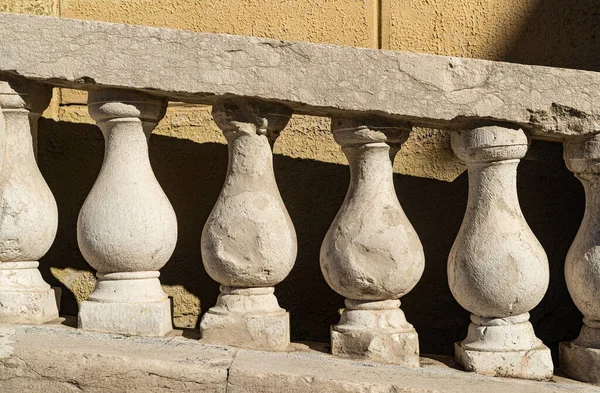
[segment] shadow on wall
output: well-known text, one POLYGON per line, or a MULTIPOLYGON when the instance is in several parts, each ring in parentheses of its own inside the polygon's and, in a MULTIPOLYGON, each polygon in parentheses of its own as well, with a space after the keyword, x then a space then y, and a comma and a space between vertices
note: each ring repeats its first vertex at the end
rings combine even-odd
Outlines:
POLYGON ((531 13, 529 18, 514 41, 509 45, 509 51, 504 60, 519 63, 600 71, 600 0, 538 0, 531 13))
MULTIPOLYGON (((350 179, 347 166, 291 158, 278 155, 275 159, 275 172, 282 196, 297 230, 299 251, 296 265, 287 279, 276 288, 281 305, 291 313, 292 339, 328 342, 330 325, 336 323, 344 300, 327 286, 320 271, 319 252, 321 242, 344 197, 350 179)), ((453 354, 453 342, 463 339, 469 322, 468 315, 454 300, 447 285, 446 263, 448 254, 459 228, 467 201, 467 179, 465 173, 452 183, 399 175, 394 178, 400 201, 421 239, 425 250, 426 264, 424 276, 414 290, 402 299, 402 308, 419 333, 422 353, 453 354)), ((153 135, 150 140, 150 156, 157 177, 176 211, 179 225, 179 239, 173 257, 161 271, 162 284, 182 286, 200 299, 203 311, 214 304, 218 293, 218 284, 211 280, 202 266, 200 251, 200 237, 203 226, 221 189, 227 166, 227 146, 213 143, 198 144, 188 140, 153 135)), ((552 270, 551 286, 545 299, 531 314, 538 335, 556 351, 557 342, 577 336, 582 320, 567 294, 562 271, 566 253, 581 219, 584 199, 581 187, 562 162, 560 145, 535 141, 534 151, 544 151, 543 161, 524 160, 519 169, 519 192, 526 218, 548 252, 552 270)), ((43 120, 40 124, 40 167, 57 200, 59 208, 59 229, 55 243, 41 262, 43 276, 53 285, 62 285, 48 270, 70 268, 92 271, 79 252, 76 237, 76 224, 78 212, 93 184, 102 162, 104 145, 101 133, 95 126, 43 120)), ((69 285, 70 289, 63 287, 62 313, 76 315, 77 307, 74 292, 78 291, 78 285, 69 285)))

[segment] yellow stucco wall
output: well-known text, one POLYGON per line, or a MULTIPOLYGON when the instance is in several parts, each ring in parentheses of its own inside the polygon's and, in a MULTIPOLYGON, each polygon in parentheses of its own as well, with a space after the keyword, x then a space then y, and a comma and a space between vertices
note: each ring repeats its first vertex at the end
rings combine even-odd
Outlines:
MULTIPOLYGON (((230 0, 0 0, 0 11, 19 12, 193 30, 368 47, 592 69, 600 66, 595 11, 583 0, 230 0)), ((326 340, 329 323, 336 322, 336 309, 342 306, 341 299, 324 284, 318 265, 318 249, 323 236, 343 198, 348 180, 345 158, 330 135, 328 119, 296 115, 275 145, 276 178, 298 232, 299 254, 296 266, 289 278, 278 287, 282 304, 292 312, 293 339, 326 340)), ((225 140, 211 120, 209 108, 173 103, 151 139, 150 154, 156 174, 178 214, 180 238, 174 256, 161 273, 165 291, 174 297, 175 324, 184 328, 196 325, 199 309, 213 305, 218 286, 202 271, 199 248, 200 232, 222 185, 227 158, 225 140)), ((462 338, 468 320, 449 294, 445 277, 445 260, 461 219, 466 199, 464 168, 450 151, 448 133, 439 130, 419 129, 413 133, 394 163, 400 200, 424 242, 428 263, 423 281, 407 298, 407 314, 424 338, 439 339, 422 347, 433 352, 451 352, 451 341, 462 338), (436 299, 435 311, 422 315, 429 301, 414 302, 425 295, 436 299)), ((93 274, 77 250, 75 231, 77 213, 94 180, 102 160, 103 138, 87 114, 85 93, 56 88, 53 103, 40 124, 40 167, 58 201, 61 221, 56 242, 42 263, 46 278, 67 288, 62 309, 68 313, 76 312, 76 303, 86 298, 94 285, 93 274)), ((524 178, 543 181, 547 167, 566 184, 579 188, 563 167, 560 154, 551 149, 552 164, 524 163, 530 172, 524 178)), ((550 204, 547 210, 537 210, 527 219, 534 224, 550 214, 560 217, 575 217, 561 226, 576 229, 579 208, 575 202, 571 210, 550 204)), ((570 242, 568 238, 553 246, 559 263, 570 242)), ((572 198, 582 197, 578 190, 572 198)))

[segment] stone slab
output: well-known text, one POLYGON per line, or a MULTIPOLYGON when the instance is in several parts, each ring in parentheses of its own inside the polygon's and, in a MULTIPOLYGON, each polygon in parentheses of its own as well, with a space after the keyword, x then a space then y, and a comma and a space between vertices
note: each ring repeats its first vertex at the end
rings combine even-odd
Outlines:
POLYGON ((559 344, 559 357, 561 370, 571 377, 578 380, 600 385, 600 349, 583 347, 578 345, 573 342, 564 342, 559 344))
POLYGON ((141 89, 175 100, 212 105, 218 96, 260 97, 268 101, 284 103, 299 113, 327 116, 360 115, 378 115, 424 127, 461 129, 475 127, 486 123, 509 122, 529 129, 536 138, 562 140, 567 135, 594 133, 600 125, 600 74, 595 72, 411 53, 214 34, 48 17, 11 14, 0 14, 0 75, 18 75, 64 87, 87 89, 105 86, 141 89))
POLYGON ((161 301, 142 303, 114 303, 87 301, 81 302, 78 316, 79 320, 79 327, 85 330, 89 330, 110 333, 143 336, 153 336, 157 337, 164 336, 172 330, 171 307, 169 299, 161 301))
POLYGON ((441 361, 421 357, 422 368, 411 368, 342 359, 313 350, 302 344, 292 344, 292 352, 265 352, 204 344, 190 337, 193 331, 174 331, 166 338, 129 337, 85 331, 58 324, 37 326, 15 325, 0 325, 0 392, 38 392, 47 393, 80 392, 223 392, 234 393, 249 392, 324 393, 328 392, 361 393, 367 392, 440 393, 476 392, 497 393, 590 393, 599 391, 595 386, 556 377, 554 382, 541 382, 488 377, 462 371, 449 359, 441 361))
POLYGON ((163 392, 167 391, 182 392, 225 392, 227 373, 233 358, 234 351, 229 348, 198 344, 198 340, 192 340, 174 336, 163 338, 128 337, 83 331, 61 325, 26 326, 19 325, 0 325, 0 392, 41 392, 45 393, 72 392, 163 392))
POLYGON ((590 385, 575 383, 553 382, 546 382, 489 377, 457 370, 455 363, 446 363, 425 358, 421 359, 422 368, 410 368, 394 365, 352 361, 314 352, 272 353, 245 350, 241 350, 237 353, 229 373, 227 393, 274 392, 299 393, 326 393, 330 392, 361 393, 367 392, 380 393, 400 392, 405 393, 457 393, 474 392, 497 393, 522 393, 597 392, 596 388, 590 385))

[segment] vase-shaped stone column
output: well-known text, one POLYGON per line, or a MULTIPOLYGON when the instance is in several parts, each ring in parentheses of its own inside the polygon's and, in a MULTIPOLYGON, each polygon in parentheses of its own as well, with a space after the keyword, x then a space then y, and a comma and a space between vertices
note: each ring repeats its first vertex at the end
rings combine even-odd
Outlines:
POLYGON ((536 336, 529 320, 529 311, 542 300, 549 283, 549 268, 545 252, 523 217, 518 200, 516 184, 517 166, 528 149, 529 141, 527 136, 522 130, 491 126, 465 131, 452 132, 451 142, 454 153, 468 166, 469 192, 467 208, 462 224, 449 256, 448 269, 449 286, 458 303, 472 314, 466 338, 461 342, 455 344, 455 357, 468 370, 491 375, 532 379, 546 379, 552 377, 553 367, 550 351, 536 336))
POLYGON ((585 189, 586 203, 585 213, 579 230, 567 254, 565 266, 565 276, 568 289, 573 301, 584 316, 582 329, 578 338, 570 342, 560 344, 560 366, 568 375, 579 380, 600 384, 600 135, 595 135, 588 139, 574 139, 564 144, 564 156, 567 166, 581 181, 585 189))
POLYGON ((349 119, 332 119, 332 129, 335 140, 341 145, 350 165, 351 181, 344 201, 323 241, 320 256, 321 269, 329 286, 345 298, 346 307, 341 316, 340 322, 331 328, 331 345, 333 354, 341 356, 415 367, 419 367, 419 349, 417 333, 400 308, 400 298, 411 290, 419 280, 424 270, 424 254, 419 238, 402 209, 394 189, 392 164, 399 147, 408 137, 409 129, 371 120, 349 119))
POLYGON ((53 289, 43 279, 38 269, 38 261, 50 248, 56 235, 58 220, 57 206, 54 197, 39 171, 34 154, 32 135, 32 128, 49 103, 51 96, 51 88, 27 82, 0 82, 0 105, 4 118, 0 120, 0 142, 2 161, 0 173, 0 323, 42 323, 58 318, 57 298, 53 289))
POLYGON ((165 112, 166 102, 158 98, 137 92, 108 89, 89 92, 88 107, 90 114, 102 131, 105 139, 105 156, 99 175, 79 214, 77 233, 80 250, 89 264, 97 270, 97 284, 90 297, 80 305, 79 326, 84 329, 132 335, 153 336, 162 336, 172 329, 170 301, 161 288, 158 270, 166 264, 175 247, 177 236, 177 222, 172 206, 157 181, 151 167, 148 154, 148 139, 152 131, 165 112))
POLYGON ((223 132, 228 142, 229 162, 225 183, 218 199, 204 227, 202 235, 202 256, 205 269, 212 278, 221 284, 221 291, 216 304, 203 316, 200 326, 202 339, 208 342, 251 348, 271 350, 285 350, 289 344, 289 314, 279 306, 274 293, 274 286, 282 281, 290 272, 295 261, 297 250, 295 230, 280 195, 274 177, 271 145, 290 119, 291 111, 283 106, 239 99, 224 101, 214 106, 212 112, 214 120, 223 132))

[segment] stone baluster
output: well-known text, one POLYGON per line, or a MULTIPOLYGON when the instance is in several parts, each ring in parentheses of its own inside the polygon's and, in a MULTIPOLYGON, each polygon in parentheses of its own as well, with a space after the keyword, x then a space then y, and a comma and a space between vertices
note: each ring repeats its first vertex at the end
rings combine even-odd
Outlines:
POLYGON ((153 129, 164 115, 166 107, 164 100, 143 93, 111 89, 89 91, 88 108, 91 116, 102 130, 105 141, 104 161, 97 179, 80 211, 77 230, 79 247, 87 262, 97 270, 98 281, 90 297, 80 305, 79 326, 83 329, 142 336, 163 336, 172 329, 170 301, 161 288, 158 270, 164 266, 173 252, 177 238, 177 222, 172 206, 157 181, 151 167, 148 154, 148 139, 153 129))
POLYGON ((412 325, 407 322, 398 299, 410 291, 420 279, 424 268, 424 254, 419 238, 402 209, 394 190, 392 165, 394 156, 408 136, 410 129, 371 120, 349 119, 332 119, 332 129, 335 140, 341 145, 350 165, 351 181, 344 201, 323 241, 320 259, 322 272, 329 286, 345 298, 346 309, 342 313, 340 322, 331 328, 331 345, 333 354, 341 356, 415 367, 419 366, 419 353, 418 336, 412 325))
POLYGON ((455 356, 465 369, 479 373, 500 376, 533 379, 546 379, 552 377, 553 365, 549 349, 537 338, 529 319, 529 311, 542 300, 549 283, 549 267, 545 252, 523 217, 518 200, 516 184, 517 166, 528 149, 529 141, 527 136, 522 130, 491 126, 470 130, 453 132, 451 138, 452 148, 459 159, 466 163, 468 169, 469 189, 467 209, 460 229, 449 256, 448 267, 449 286, 458 303, 472 314, 466 338, 461 342, 455 344, 455 356))
POLYGON ((560 344, 560 367, 569 375, 579 380, 600 384, 600 209, 600 134, 588 138, 584 139, 575 138, 565 142, 564 151, 564 156, 567 166, 583 184, 586 198, 586 204, 584 216, 578 232, 567 254, 565 266, 565 276, 568 289, 573 301, 584 316, 582 329, 578 338, 570 342, 560 344))
POLYGON ((2 146, 2 166, 0 172, 0 323, 29 323, 40 324, 58 318, 57 297, 54 290, 43 279, 38 269, 40 259, 50 248, 56 235, 58 220, 57 206, 54 197, 39 171, 34 153, 32 134, 32 129, 51 100, 51 88, 29 82, 0 82, 0 100, 4 121, 0 121, 6 128, 0 131, 0 142, 2 146))
POLYGON ((283 106, 250 100, 237 99, 223 101, 214 106, 212 112, 214 120, 223 132, 228 142, 229 162, 225 183, 218 199, 204 227, 201 244, 203 263, 208 274, 221 285, 217 303, 203 316, 200 326, 202 339, 208 342, 251 348, 271 350, 285 350, 289 344, 289 314, 279 306, 273 287, 284 279, 292 269, 297 251, 295 230, 279 193, 273 171, 271 146, 290 118, 292 112, 283 106))

